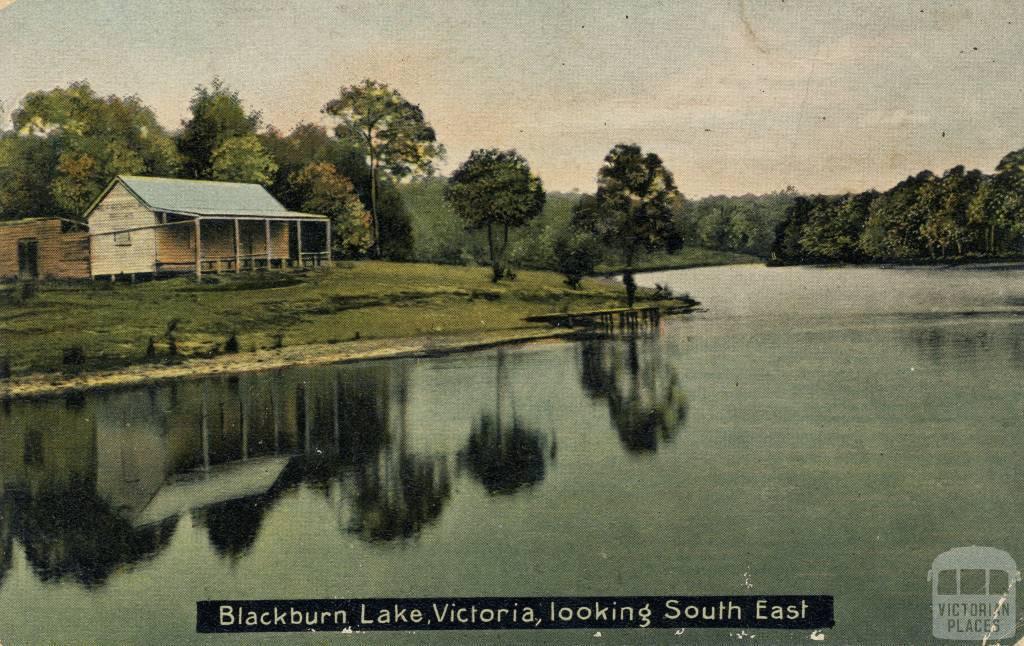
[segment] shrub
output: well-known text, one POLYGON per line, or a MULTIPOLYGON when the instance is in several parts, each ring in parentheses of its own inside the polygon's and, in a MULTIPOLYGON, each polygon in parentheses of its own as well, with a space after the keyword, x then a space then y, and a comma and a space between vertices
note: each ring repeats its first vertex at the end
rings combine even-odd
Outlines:
POLYGON ((590 234, 583 232, 574 232, 559 238, 554 246, 558 271, 565 276, 565 282, 571 289, 578 289, 583 278, 592 273, 601 259, 602 252, 599 242, 590 234))
POLYGON ((65 368, 72 370, 80 369, 85 363, 86 359, 84 349, 80 346, 71 346, 62 349, 62 363, 65 368))
POLYGON ((224 348, 224 352, 228 354, 233 354, 239 352, 239 343, 236 334, 232 333, 225 343, 224 348))
POLYGON ((11 370, 10 361, 9 357, 4 357, 0 358, 0 379, 5 379, 11 377, 11 370))

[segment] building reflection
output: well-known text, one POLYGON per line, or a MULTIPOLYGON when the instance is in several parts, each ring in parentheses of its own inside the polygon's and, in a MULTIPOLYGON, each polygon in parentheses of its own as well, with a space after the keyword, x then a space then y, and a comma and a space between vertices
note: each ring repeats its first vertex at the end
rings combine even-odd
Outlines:
POLYGON ((580 345, 580 379, 582 387, 590 398, 607 402, 610 419, 625 449, 633 453, 655 452, 662 443, 670 442, 686 421, 687 403, 677 371, 661 358, 657 348, 646 348, 641 352, 640 344, 652 343, 652 339, 633 337, 625 339, 589 339, 580 345))
POLYGON ((408 365, 396 362, 322 370, 295 370, 171 384, 160 387, 36 401, 9 402, 0 422, 0 578, 10 569, 14 542, 19 543, 38 578, 48 581, 72 581, 88 586, 100 586, 115 572, 148 561, 168 545, 181 518, 205 529, 213 553, 230 561, 244 558, 256 544, 269 510, 301 486, 330 497, 339 514, 347 514, 339 529, 370 542, 411 539, 440 516, 452 490, 447 456, 419 454, 409 448, 406 424, 408 365))
MULTIPOLYGON (((554 431, 541 429, 517 409, 507 355, 497 352, 493 394, 470 392, 471 401, 491 401, 443 451, 429 451, 414 440, 409 421, 411 362, 400 361, 267 372, 40 400, 6 402, 0 415, 0 586, 10 579, 15 556, 22 553, 38 579, 98 587, 119 573, 142 567, 166 549, 183 523, 203 531, 212 557, 233 564, 256 551, 274 508, 293 496, 314 496, 334 519, 338 531, 372 544, 413 541, 442 517, 460 477, 478 483, 489 495, 510 495, 541 484, 549 472, 558 452, 554 431)), ((591 396, 606 399, 623 443, 631 450, 652 450, 681 424, 686 410, 676 378, 659 365, 641 363, 634 349, 624 353, 610 344, 586 346, 583 379, 591 396)))

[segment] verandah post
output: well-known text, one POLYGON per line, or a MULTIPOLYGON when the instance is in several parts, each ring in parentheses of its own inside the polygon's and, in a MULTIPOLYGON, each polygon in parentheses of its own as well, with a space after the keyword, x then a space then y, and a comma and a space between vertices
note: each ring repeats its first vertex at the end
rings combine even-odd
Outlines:
POLYGON ((266 266, 268 272, 271 268, 272 261, 271 242, 271 220, 264 220, 265 238, 266 266))
POLYGON ((195 272, 197 280, 200 280, 202 275, 201 260, 201 239, 200 220, 197 216, 194 220, 195 252, 195 272))
POLYGON ((300 268, 304 267, 303 263, 302 236, 301 224, 301 220, 297 220, 296 223, 297 254, 298 258, 298 265, 300 268))
POLYGON ((326 252, 326 263, 329 267, 332 263, 332 255, 331 224, 329 220, 325 222, 326 252))

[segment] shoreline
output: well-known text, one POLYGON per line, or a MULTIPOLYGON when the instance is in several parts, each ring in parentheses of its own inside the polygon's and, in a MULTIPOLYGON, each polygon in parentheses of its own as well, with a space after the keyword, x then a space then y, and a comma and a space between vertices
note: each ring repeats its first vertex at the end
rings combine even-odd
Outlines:
POLYGON ((327 344, 294 345, 278 349, 223 355, 212 358, 194 358, 171 364, 138 364, 119 369, 84 373, 76 375, 57 373, 37 373, 0 380, 0 399, 7 400, 57 396, 75 392, 141 386, 177 379, 239 374, 295 367, 403 358, 435 357, 502 346, 568 339, 580 333, 578 329, 522 328, 510 330, 453 335, 427 335, 399 338, 366 339, 327 344))

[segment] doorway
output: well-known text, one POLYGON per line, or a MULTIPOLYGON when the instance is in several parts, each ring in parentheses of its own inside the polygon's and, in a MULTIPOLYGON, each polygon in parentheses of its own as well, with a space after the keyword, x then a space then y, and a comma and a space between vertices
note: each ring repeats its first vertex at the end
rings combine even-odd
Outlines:
POLYGON ((38 241, 35 239, 22 239, 18 241, 18 276, 22 279, 37 279, 39 274, 38 267, 38 241))

